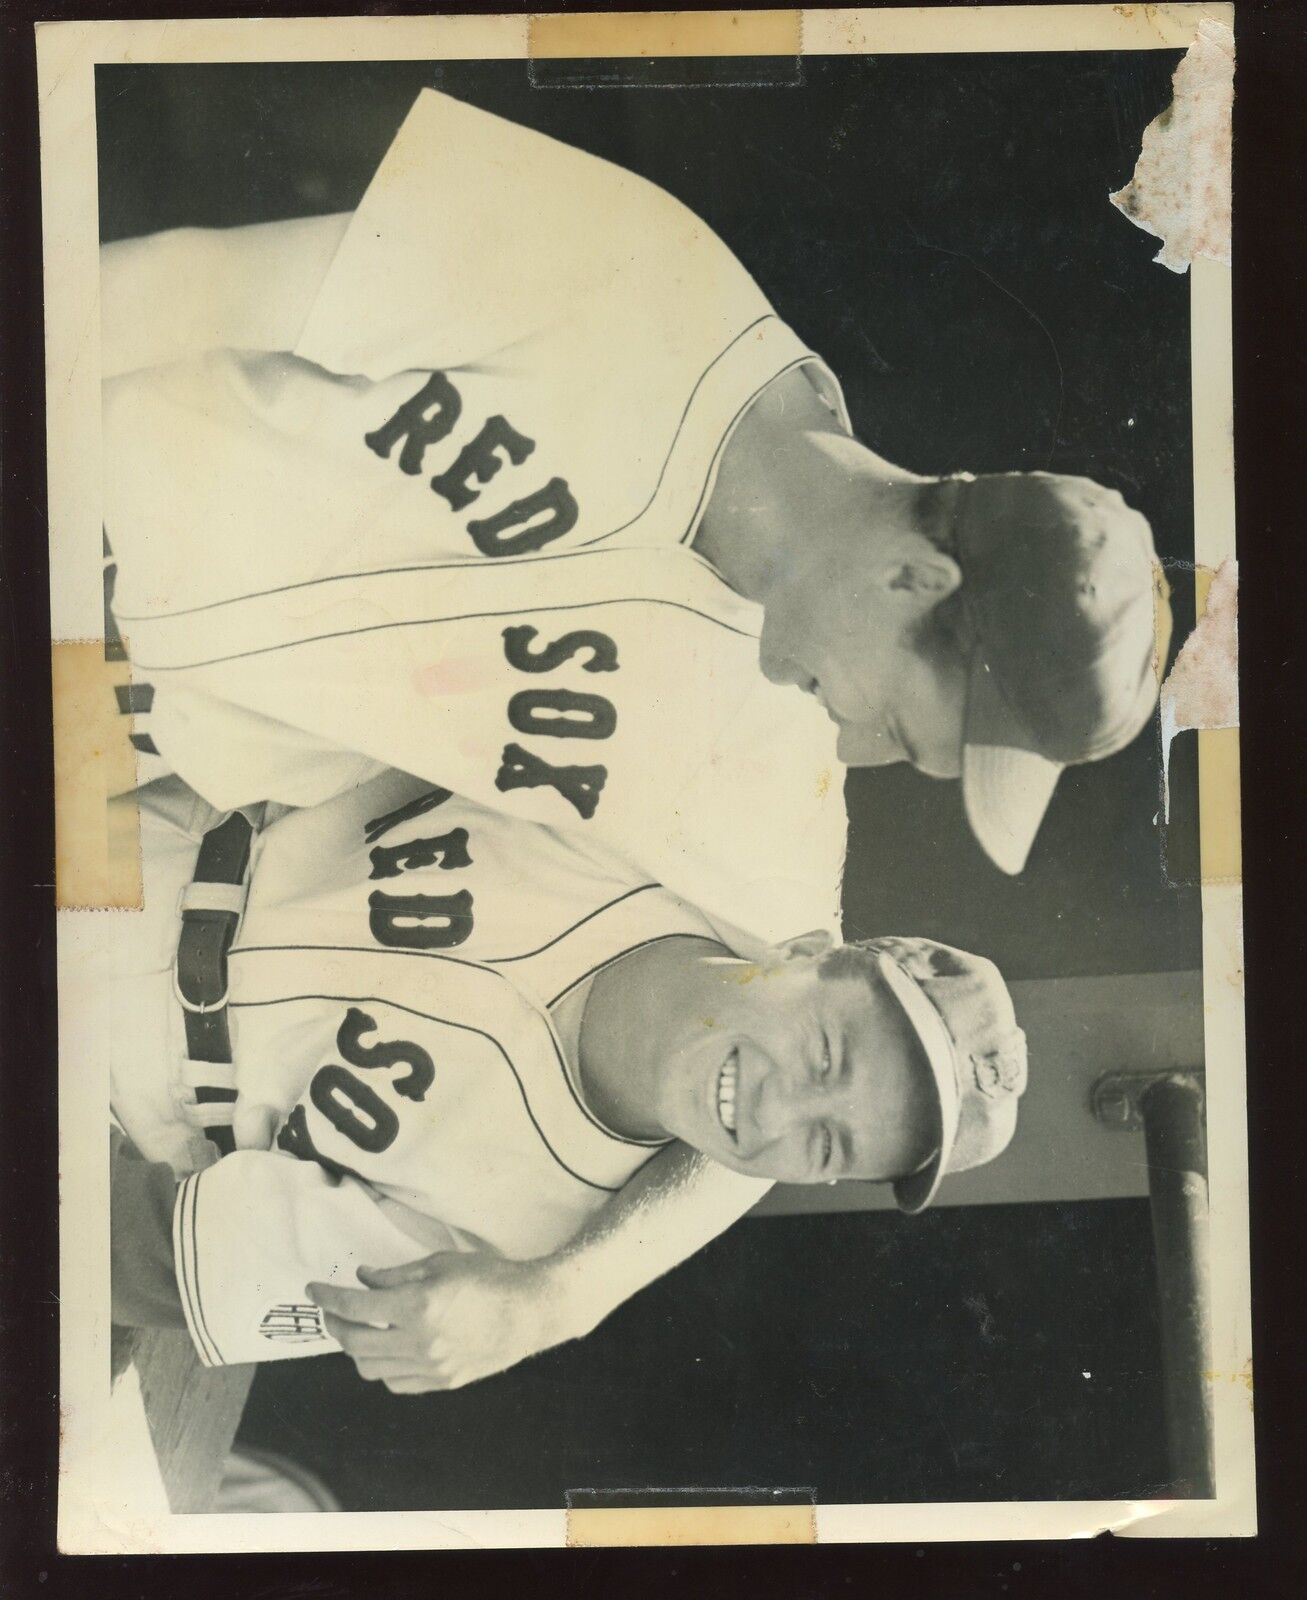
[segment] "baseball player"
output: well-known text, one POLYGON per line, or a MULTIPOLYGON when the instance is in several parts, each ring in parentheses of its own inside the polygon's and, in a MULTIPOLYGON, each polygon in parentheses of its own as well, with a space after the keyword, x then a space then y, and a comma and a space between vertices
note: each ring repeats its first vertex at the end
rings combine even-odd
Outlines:
POLYGON ((338 1347, 305 1283, 349 1280, 360 1261, 394 1265, 439 1249, 530 1263, 557 1250, 672 1139, 756 1181, 893 1180, 899 1205, 915 1212, 930 1202, 944 1173, 993 1158, 1010 1140, 1025 1079, 1025 1046, 1002 981, 990 963, 925 941, 887 939, 833 951, 822 933, 741 960, 723 947, 704 915, 615 856, 392 772, 322 806, 281 815, 256 831, 241 812, 219 819, 179 783, 166 781, 140 796, 147 910, 118 945, 111 979, 122 1015, 113 1037, 115 1319, 186 1323, 202 1361, 214 1364, 314 1354, 338 1347))
POLYGON ((719 927, 769 938, 836 923, 845 829, 839 765, 909 760, 936 776, 963 776, 968 812, 984 847, 1009 872, 1022 866, 1062 765, 1117 751, 1139 731, 1155 703, 1155 562, 1147 523, 1097 484, 1036 473, 927 481, 885 462, 853 438, 837 379, 783 322, 727 247, 673 198, 628 172, 432 91, 422 92, 355 214, 215 232, 188 230, 107 247, 103 281, 105 522, 118 573, 114 608, 139 680, 140 738, 213 805, 310 804, 391 766, 522 817, 586 834, 618 850, 703 908, 719 927))

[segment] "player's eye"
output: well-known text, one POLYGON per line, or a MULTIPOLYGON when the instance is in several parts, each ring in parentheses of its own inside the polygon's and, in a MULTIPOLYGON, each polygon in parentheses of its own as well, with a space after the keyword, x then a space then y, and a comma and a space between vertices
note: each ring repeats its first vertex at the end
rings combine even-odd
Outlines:
POLYGON ((822 1080, 828 1079, 832 1071, 832 1053, 829 1038, 823 1034, 822 1041, 822 1054, 819 1075, 822 1080))
POLYGON ((821 1132, 822 1136, 821 1151, 820 1173, 823 1178, 829 1175, 833 1153, 833 1136, 829 1125, 823 1125, 821 1132))

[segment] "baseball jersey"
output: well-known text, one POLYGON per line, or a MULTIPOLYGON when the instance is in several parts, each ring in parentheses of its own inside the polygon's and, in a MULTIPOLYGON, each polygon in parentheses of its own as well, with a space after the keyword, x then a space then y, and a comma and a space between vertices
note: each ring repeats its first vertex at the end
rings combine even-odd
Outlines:
POLYGON ((411 772, 515 816, 599 840, 709 911, 719 925, 769 939, 836 925, 846 826, 834 730, 815 701, 765 681, 756 662, 762 609, 733 591, 691 547, 727 440, 753 400, 779 374, 801 368, 847 427, 837 381, 774 312, 746 270, 702 222, 661 189, 608 163, 429 90, 420 96, 349 224, 291 351, 214 350, 112 379, 104 394, 106 528, 118 569, 115 610, 139 679, 155 690, 146 732, 169 765, 214 805, 315 804, 387 766, 411 772))
MULTIPOLYGON (((622 1137, 591 1114, 548 1009, 607 964, 654 940, 710 932, 701 915, 621 862, 401 775, 388 774, 313 810, 293 812, 265 827, 256 842, 248 900, 228 961, 229 1013, 236 1087, 242 1101, 273 1106, 280 1125, 273 1150, 240 1150, 186 1177, 178 1191, 173 1228, 175 1264, 183 1309, 199 1355, 210 1364, 315 1354, 333 1347, 302 1291, 309 1280, 353 1281, 358 1264, 391 1265, 437 1250, 487 1250, 520 1260, 557 1249, 666 1142, 622 1137)), ((120 1086, 120 1118, 131 1131, 130 1090, 120 1086)))

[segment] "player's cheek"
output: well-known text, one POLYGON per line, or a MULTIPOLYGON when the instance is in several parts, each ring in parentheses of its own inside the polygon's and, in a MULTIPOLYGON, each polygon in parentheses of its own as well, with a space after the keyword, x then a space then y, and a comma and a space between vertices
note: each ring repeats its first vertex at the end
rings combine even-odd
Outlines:
POLYGON ((717 1115, 715 1075, 700 1061, 694 1074, 687 1074, 683 1086, 683 1115, 687 1126, 694 1134, 692 1142, 711 1155, 725 1147, 726 1135, 717 1115))
POLYGON ((714 1030, 697 1029, 677 1054, 664 1080, 666 1090, 661 1108, 662 1118, 671 1133, 702 1146, 712 1098, 709 1088, 711 1059, 719 1047, 714 1030))

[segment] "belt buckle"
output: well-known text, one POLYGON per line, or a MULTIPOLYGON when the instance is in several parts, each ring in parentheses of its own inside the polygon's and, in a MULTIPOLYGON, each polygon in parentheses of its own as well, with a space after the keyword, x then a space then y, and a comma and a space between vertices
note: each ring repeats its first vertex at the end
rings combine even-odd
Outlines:
POLYGON ((222 1010, 227 1006, 229 999, 229 984, 225 986, 222 995, 213 1002, 194 1002, 188 999, 181 990, 176 957, 171 968, 173 993, 178 1002, 186 1012, 199 1015, 208 1015, 222 1010))

